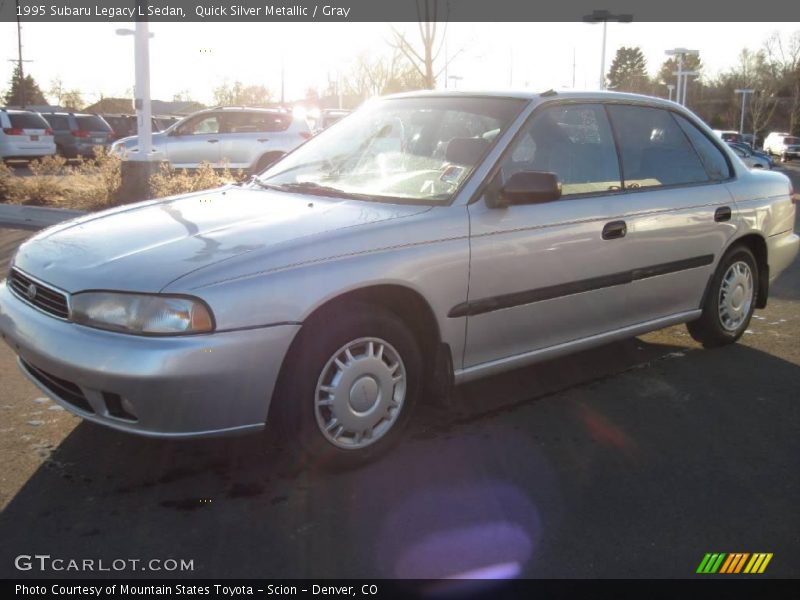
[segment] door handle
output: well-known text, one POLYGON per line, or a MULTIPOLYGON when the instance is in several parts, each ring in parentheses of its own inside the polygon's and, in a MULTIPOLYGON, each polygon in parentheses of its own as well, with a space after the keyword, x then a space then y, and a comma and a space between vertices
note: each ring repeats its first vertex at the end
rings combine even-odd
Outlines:
POLYGON ((216 139, 210 139, 206 141, 209 143, 216 143, 220 140, 216 139))
POLYGON ((602 234, 602 239, 606 240, 622 238, 627 234, 627 226, 625 221, 614 221, 608 223, 603 227, 602 234))
POLYGON ((732 212, 730 207, 724 206, 716 209, 714 216, 714 220, 717 222, 723 222, 731 220, 732 212))
POLYGON ((261 138, 257 139, 258 142, 263 143, 269 141, 269 138, 261 138))

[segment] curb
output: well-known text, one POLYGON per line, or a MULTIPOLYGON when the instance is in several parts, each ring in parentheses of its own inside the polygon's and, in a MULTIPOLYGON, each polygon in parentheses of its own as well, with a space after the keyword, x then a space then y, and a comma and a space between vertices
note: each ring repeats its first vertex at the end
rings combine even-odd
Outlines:
POLYGON ((63 221, 85 215, 86 211, 10 204, 0 204, 0 227, 24 228, 29 229, 42 229, 56 224, 63 221))

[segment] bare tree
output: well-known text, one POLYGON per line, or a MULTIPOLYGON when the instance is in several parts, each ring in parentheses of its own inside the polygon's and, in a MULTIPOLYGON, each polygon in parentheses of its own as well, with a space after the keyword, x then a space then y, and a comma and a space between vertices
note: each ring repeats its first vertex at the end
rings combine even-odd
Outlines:
POLYGON ((343 86, 346 94, 366 98, 377 95, 407 91, 424 88, 426 84, 421 75, 398 50, 394 49, 389 56, 374 56, 367 53, 362 53, 357 56, 355 61, 343 80, 343 86))
POLYGON ((790 97, 789 116, 789 131, 794 133, 800 120, 800 31, 797 31, 786 40, 777 32, 773 33, 765 42, 764 47, 770 68, 774 77, 778 80, 780 88, 780 94, 790 97))
POLYGON ((440 25, 438 17, 442 16, 446 17, 447 3, 436 0, 415 0, 418 18, 419 39, 421 47, 411 41, 405 33, 393 27, 392 31, 393 39, 390 43, 395 49, 402 53, 422 78, 426 89, 434 89, 437 77, 442 71, 437 72, 434 66, 444 46, 447 28, 447 23, 444 21, 440 37, 440 25), (444 4, 444 10, 440 12, 440 7, 444 4))
POLYGON ((768 61, 765 50, 754 52, 746 48, 739 53, 739 63, 727 73, 721 77, 721 87, 730 89, 731 93, 736 88, 747 88, 755 90, 748 97, 748 106, 747 116, 750 121, 751 127, 757 138, 770 121, 777 107, 778 81, 768 61))

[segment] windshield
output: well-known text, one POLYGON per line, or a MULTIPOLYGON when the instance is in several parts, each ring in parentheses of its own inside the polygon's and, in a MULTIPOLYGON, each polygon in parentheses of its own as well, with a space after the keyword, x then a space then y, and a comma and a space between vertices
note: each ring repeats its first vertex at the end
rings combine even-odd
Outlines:
POLYGON ((324 131, 262 174, 258 180, 260 184, 285 190, 382 201, 446 204, 525 105, 525 100, 505 98, 488 98, 419 97, 390 99, 370 103, 332 128, 324 131))

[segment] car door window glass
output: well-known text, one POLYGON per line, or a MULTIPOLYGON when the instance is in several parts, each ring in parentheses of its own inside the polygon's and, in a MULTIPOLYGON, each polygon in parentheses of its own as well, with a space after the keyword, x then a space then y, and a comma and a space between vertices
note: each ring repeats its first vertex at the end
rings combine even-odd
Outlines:
POLYGON ((240 113, 235 120, 232 121, 230 130, 234 133, 251 132, 276 132, 285 131, 291 123, 292 118, 290 114, 273 113, 265 112, 257 112, 253 113, 240 113))
POLYGON ((721 150, 705 135, 693 124, 680 115, 674 114, 673 117, 687 136, 697 152, 709 176, 713 180, 718 181, 728 179, 731 175, 729 165, 721 150))
POLYGON ((697 153, 689 143, 686 136, 668 111, 655 108, 626 105, 609 105, 608 109, 620 149, 625 189, 706 182, 709 177, 697 153))
POLYGON ((182 135, 202 135, 219 133, 220 129, 220 120, 218 115, 210 115, 197 118, 196 120, 192 120, 181 126, 178 132, 182 135))
POLYGON ((562 196, 621 189, 619 164, 611 130, 602 105, 583 105, 560 105, 540 111, 533 117, 504 160, 501 169, 503 181, 507 181, 510 176, 519 171, 538 171, 555 173, 562 184, 562 196))

